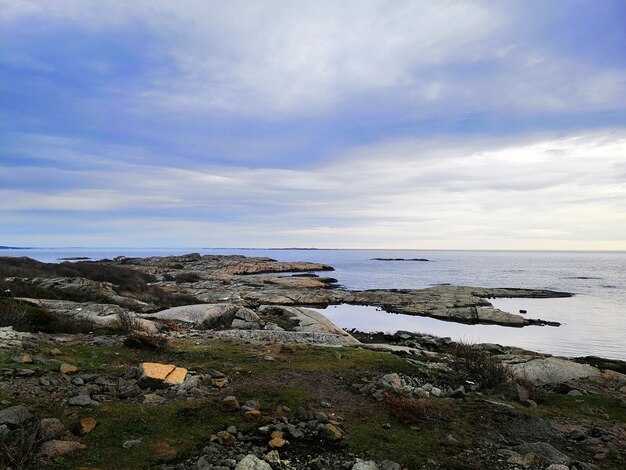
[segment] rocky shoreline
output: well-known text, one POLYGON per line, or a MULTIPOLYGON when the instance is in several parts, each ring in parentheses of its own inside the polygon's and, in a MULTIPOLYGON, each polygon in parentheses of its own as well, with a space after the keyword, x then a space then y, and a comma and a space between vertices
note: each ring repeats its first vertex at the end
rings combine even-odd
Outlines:
POLYGON ((185 256, 130 258, 50 265, 20 258, 0 258, 3 291, 10 290, 0 303, 0 429, 1 465, 7 468, 141 468, 219 470, 456 468, 580 470, 622 468, 626 462, 626 363, 595 358, 565 359, 495 344, 467 345, 423 334, 400 331, 393 335, 343 330, 309 307, 344 303, 374 305, 395 312, 457 321, 522 327, 543 322, 499 311, 487 301, 493 297, 559 297, 571 294, 538 290, 442 286, 419 290, 349 291, 315 272, 332 271, 330 266, 313 263, 280 263, 272 259, 190 254, 185 256))

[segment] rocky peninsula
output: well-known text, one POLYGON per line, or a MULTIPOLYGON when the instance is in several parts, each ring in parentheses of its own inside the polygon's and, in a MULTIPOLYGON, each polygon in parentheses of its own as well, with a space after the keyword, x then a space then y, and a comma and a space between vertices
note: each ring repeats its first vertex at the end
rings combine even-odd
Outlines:
POLYGON ((561 298, 572 294, 545 290, 442 286, 416 290, 348 291, 327 275, 332 266, 306 262, 278 262, 269 258, 191 254, 187 255, 44 264, 28 258, 0 258, 0 399, 0 466, 8 468, 145 468, 206 470, 468 468, 564 470, 568 469, 623 468, 626 463, 626 380, 624 363, 586 357, 576 361, 494 344, 471 345, 411 332, 386 333, 345 331, 311 308, 339 304, 373 305, 390 312, 461 322, 523 327, 550 323, 498 310, 488 302, 493 297, 561 298))

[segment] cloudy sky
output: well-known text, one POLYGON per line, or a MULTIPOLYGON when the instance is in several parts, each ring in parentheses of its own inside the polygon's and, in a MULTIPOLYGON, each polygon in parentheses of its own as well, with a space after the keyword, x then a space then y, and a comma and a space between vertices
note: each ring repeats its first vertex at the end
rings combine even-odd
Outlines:
POLYGON ((622 0, 409 0, 276 1, 108 0, 0 0, 0 244, 37 246, 234 247, 470 248, 475 249, 626 249, 626 3, 622 0))

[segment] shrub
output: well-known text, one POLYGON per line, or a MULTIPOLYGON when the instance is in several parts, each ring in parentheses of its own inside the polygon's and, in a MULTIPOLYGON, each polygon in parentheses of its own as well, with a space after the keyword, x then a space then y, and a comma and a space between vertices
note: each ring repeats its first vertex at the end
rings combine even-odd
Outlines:
POLYGON ((161 351, 168 351, 171 345, 169 340, 166 336, 150 333, 134 331, 126 335, 124 343, 127 347, 141 349, 161 351))
POLYGON ((201 278, 197 273, 191 272, 185 272, 180 274, 176 275, 174 279, 176 283, 190 283, 199 281, 201 278))
POLYGON ((29 425, 20 428, 4 438, 0 439, 0 468, 11 468, 14 470, 21 470, 30 468, 34 468, 37 458, 38 447, 43 443, 41 432, 40 420, 37 420, 29 425))
POLYGON ((12 326, 15 331, 30 331, 30 324, 27 313, 28 313, 28 306, 25 302, 21 302, 10 298, 0 299, 0 327, 12 326))
POLYGON ((403 397, 393 394, 386 394, 383 399, 383 403, 390 415, 399 421, 406 424, 418 424, 426 421, 430 422, 441 423, 447 421, 448 409, 448 405, 439 400, 423 399, 416 399, 408 397, 403 397))
POLYGON ((142 330, 141 324, 134 315, 129 312, 124 312, 118 315, 118 321, 119 327, 123 333, 129 333, 134 331, 138 331, 142 330))
POLYGON ((460 342, 455 345, 451 351, 452 355, 451 367, 460 379, 470 381, 477 383, 480 389, 493 389, 507 382, 511 375, 509 369, 483 349, 476 345, 460 342))

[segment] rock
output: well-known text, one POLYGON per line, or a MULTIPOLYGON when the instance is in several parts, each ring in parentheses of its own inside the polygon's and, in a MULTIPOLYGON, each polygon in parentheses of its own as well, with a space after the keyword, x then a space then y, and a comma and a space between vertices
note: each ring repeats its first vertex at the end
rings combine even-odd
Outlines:
POLYGON ((98 406, 101 404, 100 403, 96 401, 91 399, 92 398, 88 395, 82 394, 73 397, 69 399, 69 404, 75 406, 98 406))
POLYGON ((168 320, 189 323, 196 328, 212 328, 222 326, 229 326, 234 320, 236 315, 243 307, 235 304, 225 303, 219 304, 201 304, 182 306, 169 308, 156 313, 146 314, 145 317, 161 320, 168 320))
POLYGON ((90 433, 95 427, 97 425, 97 421, 93 418, 87 417, 89 418, 83 418, 79 420, 78 427, 79 434, 82 435, 90 433))
POLYGON ((569 470, 569 468, 567 465, 559 464, 551 464, 545 469, 548 470, 569 470))
POLYGON ((393 391, 397 393, 401 393, 405 389, 406 385, 405 381, 396 373, 385 374, 379 381, 378 384, 384 389, 393 391))
POLYGON ((507 459, 507 463, 514 465, 518 465, 525 468, 537 465, 540 461, 540 458, 536 454, 532 453, 521 454, 514 451, 511 456, 507 459))
POLYGON ((583 393, 578 390, 577 390, 573 389, 575 390, 570 390, 567 394, 568 396, 572 396, 577 397, 583 396, 583 393))
POLYGON ((268 444, 270 448, 274 449, 283 447, 287 442, 284 438, 283 436, 284 436, 283 432, 279 431, 274 431, 271 435, 271 439, 268 444))
POLYGON ((395 462, 388 460, 384 460, 380 462, 380 470, 400 470, 402 469, 401 465, 395 462))
POLYGON ((211 436, 211 442, 217 442, 221 445, 231 445, 235 444, 236 441, 237 443, 237 438, 233 435, 230 433, 226 431, 220 431, 215 435, 211 436))
POLYGON ((236 465, 235 470, 272 470, 272 467, 268 463, 261 460, 252 454, 248 454, 236 465))
POLYGON ((43 418, 40 422, 40 430, 41 438, 45 441, 51 440, 60 437, 67 432, 65 427, 58 418, 43 418))
POLYGON ((140 364, 139 369, 139 374, 138 385, 144 388, 158 388, 171 385, 182 384, 187 376, 187 369, 181 368, 171 364, 151 363, 145 362, 140 364))
POLYGON ((323 433, 324 437, 330 440, 335 441, 341 440, 343 437, 343 433, 338 427, 331 423, 324 424, 323 433))
POLYGON ((228 396, 223 399, 222 404, 222 410, 227 412, 232 411, 239 410, 240 406, 238 400, 233 396, 228 396))
POLYGON ((280 464, 280 456, 278 451, 274 450, 272 450, 265 455, 265 460, 270 463, 276 464, 280 464))
POLYGON ((355 463, 355 464, 352 465, 351 470, 378 470, 378 465, 373 461, 366 461, 361 459, 357 459, 355 463))
POLYGON ((62 374, 72 374, 77 372, 78 368, 75 366, 70 364, 64 363, 62 364, 61 364, 59 368, 59 372, 62 374))
POLYGON ((135 446, 140 444, 142 441, 141 437, 137 439, 129 440, 127 440, 122 443, 122 447, 127 450, 135 446))
POLYGON ((6 424, 2 424, 1 426, 0 424, 0 441, 6 438, 10 433, 10 431, 7 425, 6 424))
POLYGON ((526 443, 513 447, 514 451, 521 454, 535 454, 545 464, 558 464, 569 465, 572 461, 570 457, 562 453, 549 444, 542 442, 537 442, 533 443, 526 443))
POLYGON ((261 415, 261 412, 258 410, 247 410, 249 411, 245 411, 244 416, 248 421, 259 419, 261 415))
POLYGON ((46 442, 41 446, 40 450, 40 454, 48 458, 53 459, 74 452, 74 451, 86 449, 86 446, 80 443, 75 441, 55 440, 51 440, 46 442))
POLYGON ((554 357, 549 357, 545 358, 540 358, 518 363, 507 365, 515 375, 530 380, 533 384, 540 385, 555 385, 576 380, 592 378, 600 378, 601 374, 599 370, 592 366, 554 357))
POLYGON ((4 424, 14 426, 21 426, 31 419, 33 418, 33 416, 24 405, 17 405, 11 407, 0 410, 0 425, 4 424))
POLYGON ((24 364, 31 364, 34 362, 32 357, 30 355, 26 354, 23 354, 15 356, 12 359, 13 362, 24 364))

